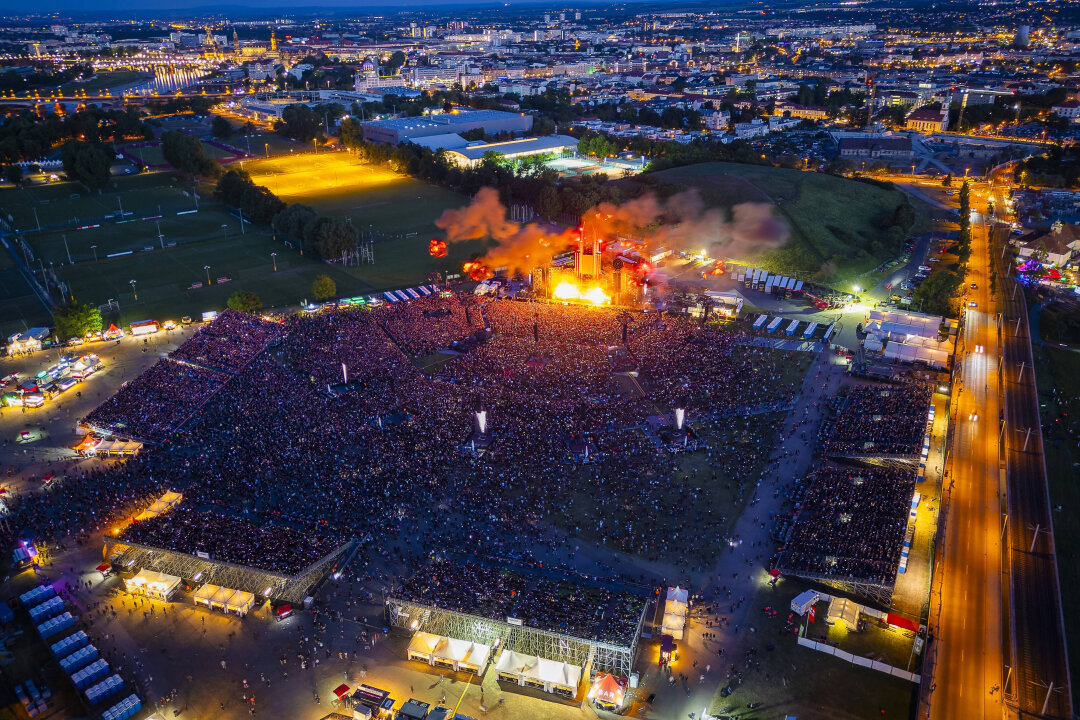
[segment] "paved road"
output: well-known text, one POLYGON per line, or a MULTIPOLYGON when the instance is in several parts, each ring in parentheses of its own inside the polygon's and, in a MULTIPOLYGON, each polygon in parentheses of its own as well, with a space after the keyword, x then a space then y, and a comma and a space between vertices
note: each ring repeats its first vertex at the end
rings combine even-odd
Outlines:
POLYGON ((977 283, 977 289, 969 289, 964 302, 977 302, 977 308, 966 308, 956 360, 953 392, 958 394, 954 404, 952 462, 946 482, 948 504, 940 595, 935 595, 930 624, 937 644, 930 710, 932 718, 1001 718, 1001 692, 990 690, 1002 682, 1001 496, 997 443, 998 414, 996 309, 990 290, 986 223, 973 225, 972 258, 967 281, 977 283))

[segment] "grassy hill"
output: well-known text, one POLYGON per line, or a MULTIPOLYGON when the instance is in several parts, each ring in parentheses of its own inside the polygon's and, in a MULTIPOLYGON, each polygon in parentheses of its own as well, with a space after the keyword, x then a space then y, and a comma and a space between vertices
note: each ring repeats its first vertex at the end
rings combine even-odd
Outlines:
POLYGON ((784 248, 762 254, 755 261, 771 271, 839 284, 870 270, 902 251, 902 237, 887 231, 896 209, 909 203, 900 191, 864 182, 818 173, 756 165, 711 162, 669 169, 619 181, 624 190, 651 189, 665 195, 692 188, 697 189, 708 204, 728 207, 745 202, 771 203, 791 227, 791 237, 784 248))

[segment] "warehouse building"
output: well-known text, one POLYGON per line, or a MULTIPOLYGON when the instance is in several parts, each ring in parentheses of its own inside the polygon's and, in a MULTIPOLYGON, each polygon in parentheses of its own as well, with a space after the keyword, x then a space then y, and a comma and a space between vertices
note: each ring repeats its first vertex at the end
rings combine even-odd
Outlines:
POLYGON ((395 118, 366 122, 362 124, 364 141, 396 145, 417 138, 435 135, 456 134, 481 128, 487 136, 505 132, 519 134, 528 132, 532 127, 533 119, 531 115, 491 110, 470 110, 430 116, 395 118))
POLYGON ((479 164, 488 153, 494 153, 505 159, 513 160, 536 155, 560 155, 565 152, 577 150, 578 140, 570 136, 560 135, 553 135, 544 137, 523 138, 502 142, 475 144, 453 149, 447 148, 449 159, 460 166, 471 167, 479 164))

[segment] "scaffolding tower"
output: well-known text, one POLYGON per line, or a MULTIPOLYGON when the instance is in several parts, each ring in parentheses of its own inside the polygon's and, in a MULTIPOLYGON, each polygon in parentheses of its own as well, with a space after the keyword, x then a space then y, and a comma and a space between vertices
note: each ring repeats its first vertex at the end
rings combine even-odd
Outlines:
POLYGON ((189 582, 209 583, 247 592, 270 599, 301 604, 311 588, 328 575, 337 560, 355 544, 354 540, 345 543, 298 573, 290 575, 187 554, 182 552, 105 537, 104 556, 117 568, 125 570, 147 569, 179 577, 189 582))
POLYGON ((482 644, 579 666, 588 674, 598 671, 629 678, 648 605, 643 599, 632 641, 627 645, 563 634, 457 611, 440 608, 391 596, 387 601, 391 625, 413 632, 423 631, 428 633, 482 644))
POLYGON ((895 575, 891 582, 874 581, 854 578, 843 578, 821 573, 805 572, 786 568, 781 564, 777 567, 785 575, 805 579, 840 591, 867 601, 882 610, 887 610, 891 608, 893 592, 895 585, 895 575))

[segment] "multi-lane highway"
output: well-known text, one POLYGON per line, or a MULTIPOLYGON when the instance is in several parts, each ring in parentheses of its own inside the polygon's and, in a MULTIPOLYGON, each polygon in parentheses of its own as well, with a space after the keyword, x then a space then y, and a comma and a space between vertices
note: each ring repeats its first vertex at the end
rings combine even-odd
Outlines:
MULTIPOLYGON (((955 362, 953 436, 946 488, 949 496, 943 549, 931 609, 931 628, 938 642, 932 653, 933 676, 929 693, 930 718, 988 718, 1014 714, 1064 718, 1073 716, 1063 625, 1025 303, 1002 251, 1009 228, 978 212, 973 215, 972 255, 965 284, 964 319, 955 362), (997 293, 991 293, 991 268, 996 272, 997 293)), ((972 208, 984 209, 991 197, 980 190, 972 191, 972 208)), ((992 198, 998 212, 1006 205, 1001 188, 992 198)))
POLYGON ((963 320, 955 361, 952 441, 945 485, 948 500, 943 558, 937 569, 939 585, 932 596, 930 623, 936 642, 930 706, 931 718, 1001 718, 1002 694, 994 687, 1003 684, 1001 535, 1002 523, 1002 486, 997 452, 998 382, 998 345, 996 311, 990 288, 987 228, 984 222, 973 223, 972 257, 967 278, 963 320))

